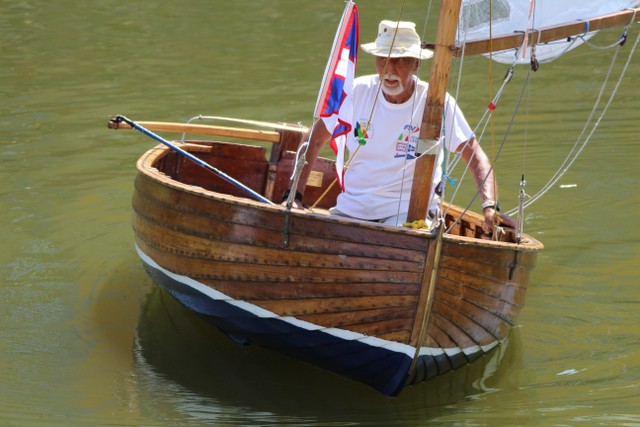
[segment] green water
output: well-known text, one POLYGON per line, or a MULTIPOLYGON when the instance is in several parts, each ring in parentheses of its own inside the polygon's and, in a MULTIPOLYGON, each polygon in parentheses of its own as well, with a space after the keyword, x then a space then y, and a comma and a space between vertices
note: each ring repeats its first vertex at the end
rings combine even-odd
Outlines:
MULTIPOLYGON (((322 72, 344 2, 336 0, 320 2, 284 0, 159 2, 73 1, 40 2, 0 0, 0 239, 0 424, 8 426, 53 425, 407 425, 640 425, 640 282, 639 173, 640 56, 636 55, 609 111, 576 163, 547 194, 527 210, 526 231, 544 243, 522 314, 506 348, 478 364, 432 382, 407 389, 396 399, 385 398, 366 387, 257 347, 239 347, 155 289, 146 277, 133 248, 130 204, 136 157, 156 143, 135 132, 106 130, 108 115, 123 114, 138 120, 180 121, 201 114, 309 124, 322 72)), ((533 195, 555 172, 577 138, 595 100, 613 52, 586 48, 540 68, 531 78, 516 121, 497 166, 503 206, 514 207, 522 172, 533 195)), ((466 59, 458 100, 472 125, 477 122, 506 69, 480 58, 466 59)), ((497 151, 527 71, 519 68, 496 112, 495 135, 486 134, 483 144, 488 152, 497 151)), ((398 17, 400 1, 359 1, 363 42, 373 39, 379 19, 398 17)), ((422 23, 428 7, 407 0, 403 18, 422 23)), ((613 72, 616 77, 639 31, 636 24, 613 72)), ((357 74, 373 72, 373 62, 363 53, 357 74)), ((607 45, 617 34, 609 32, 593 42, 607 45)), ((462 186, 460 198, 471 193, 462 186)))

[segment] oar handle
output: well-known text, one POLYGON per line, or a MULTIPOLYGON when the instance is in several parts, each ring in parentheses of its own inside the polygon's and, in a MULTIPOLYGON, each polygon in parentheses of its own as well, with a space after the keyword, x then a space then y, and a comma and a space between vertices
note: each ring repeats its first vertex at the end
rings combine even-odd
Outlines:
POLYGON ((188 152, 149 130, 140 124, 120 115, 112 119, 110 121, 119 127, 124 123, 163 144, 180 154, 217 175, 226 181, 249 194, 257 200, 271 205, 275 205, 274 203, 218 169, 212 166, 188 152))

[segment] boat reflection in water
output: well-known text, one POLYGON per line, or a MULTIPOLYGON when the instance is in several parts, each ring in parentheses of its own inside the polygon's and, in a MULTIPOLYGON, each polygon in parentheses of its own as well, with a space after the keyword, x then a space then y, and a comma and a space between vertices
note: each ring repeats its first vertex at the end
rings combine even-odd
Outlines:
MULTIPOLYGON (((517 355, 517 327, 510 336, 511 344, 501 344, 490 354, 480 358, 477 362, 430 381, 406 388, 400 397, 390 398, 361 383, 344 378, 298 360, 255 345, 245 346, 238 344, 210 325, 206 320, 184 307, 164 291, 156 287, 148 295, 142 309, 136 333, 134 370, 140 392, 148 395, 151 389, 157 398, 150 397, 147 403, 165 405, 167 401, 176 403, 171 411, 178 411, 188 418, 214 419, 228 421, 232 419, 256 422, 273 422, 279 419, 307 421, 349 420, 367 418, 363 422, 381 422, 407 418, 413 411, 417 417, 433 416, 446 410, 447 406, 481 396, 492 391, 491 385, 499 380, 501 363, 510 364, 517 355)), ((153 413, 167 411, 166 407, 146 408, 153 413)))

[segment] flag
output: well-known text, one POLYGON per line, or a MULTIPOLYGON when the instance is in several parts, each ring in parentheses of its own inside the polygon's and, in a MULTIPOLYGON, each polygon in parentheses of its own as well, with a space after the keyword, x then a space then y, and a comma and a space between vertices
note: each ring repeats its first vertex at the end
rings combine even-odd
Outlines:
POLYGON ((318 99, 314 116, 321 118, 327 118, 337 116, 335 127, 327 130, 332 133, 331 147, 336 154, 336 170, 340 186, 344 191, 343 175, 346 140, 348 135, 352 132, 353 126, 351 120, 353 110, 352 95, 353 83, 357 61, 359 34, 359 24, 357 6, 352 1, 348 1, 335 37, 330 57, 328 61, 318 99))

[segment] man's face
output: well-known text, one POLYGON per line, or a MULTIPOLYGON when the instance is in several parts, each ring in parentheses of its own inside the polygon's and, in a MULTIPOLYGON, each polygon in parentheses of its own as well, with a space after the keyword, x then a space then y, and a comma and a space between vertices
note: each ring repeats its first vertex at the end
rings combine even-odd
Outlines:
POLYGON ((418 58, 408 57, 392 58, 380 57, 376 57, 375 66, 381 81, 383 94, 388 101, 394 103, 402 103, 408 100, 413 92, 413 76, 416 72, 418 68, 419 62, 418 58))

